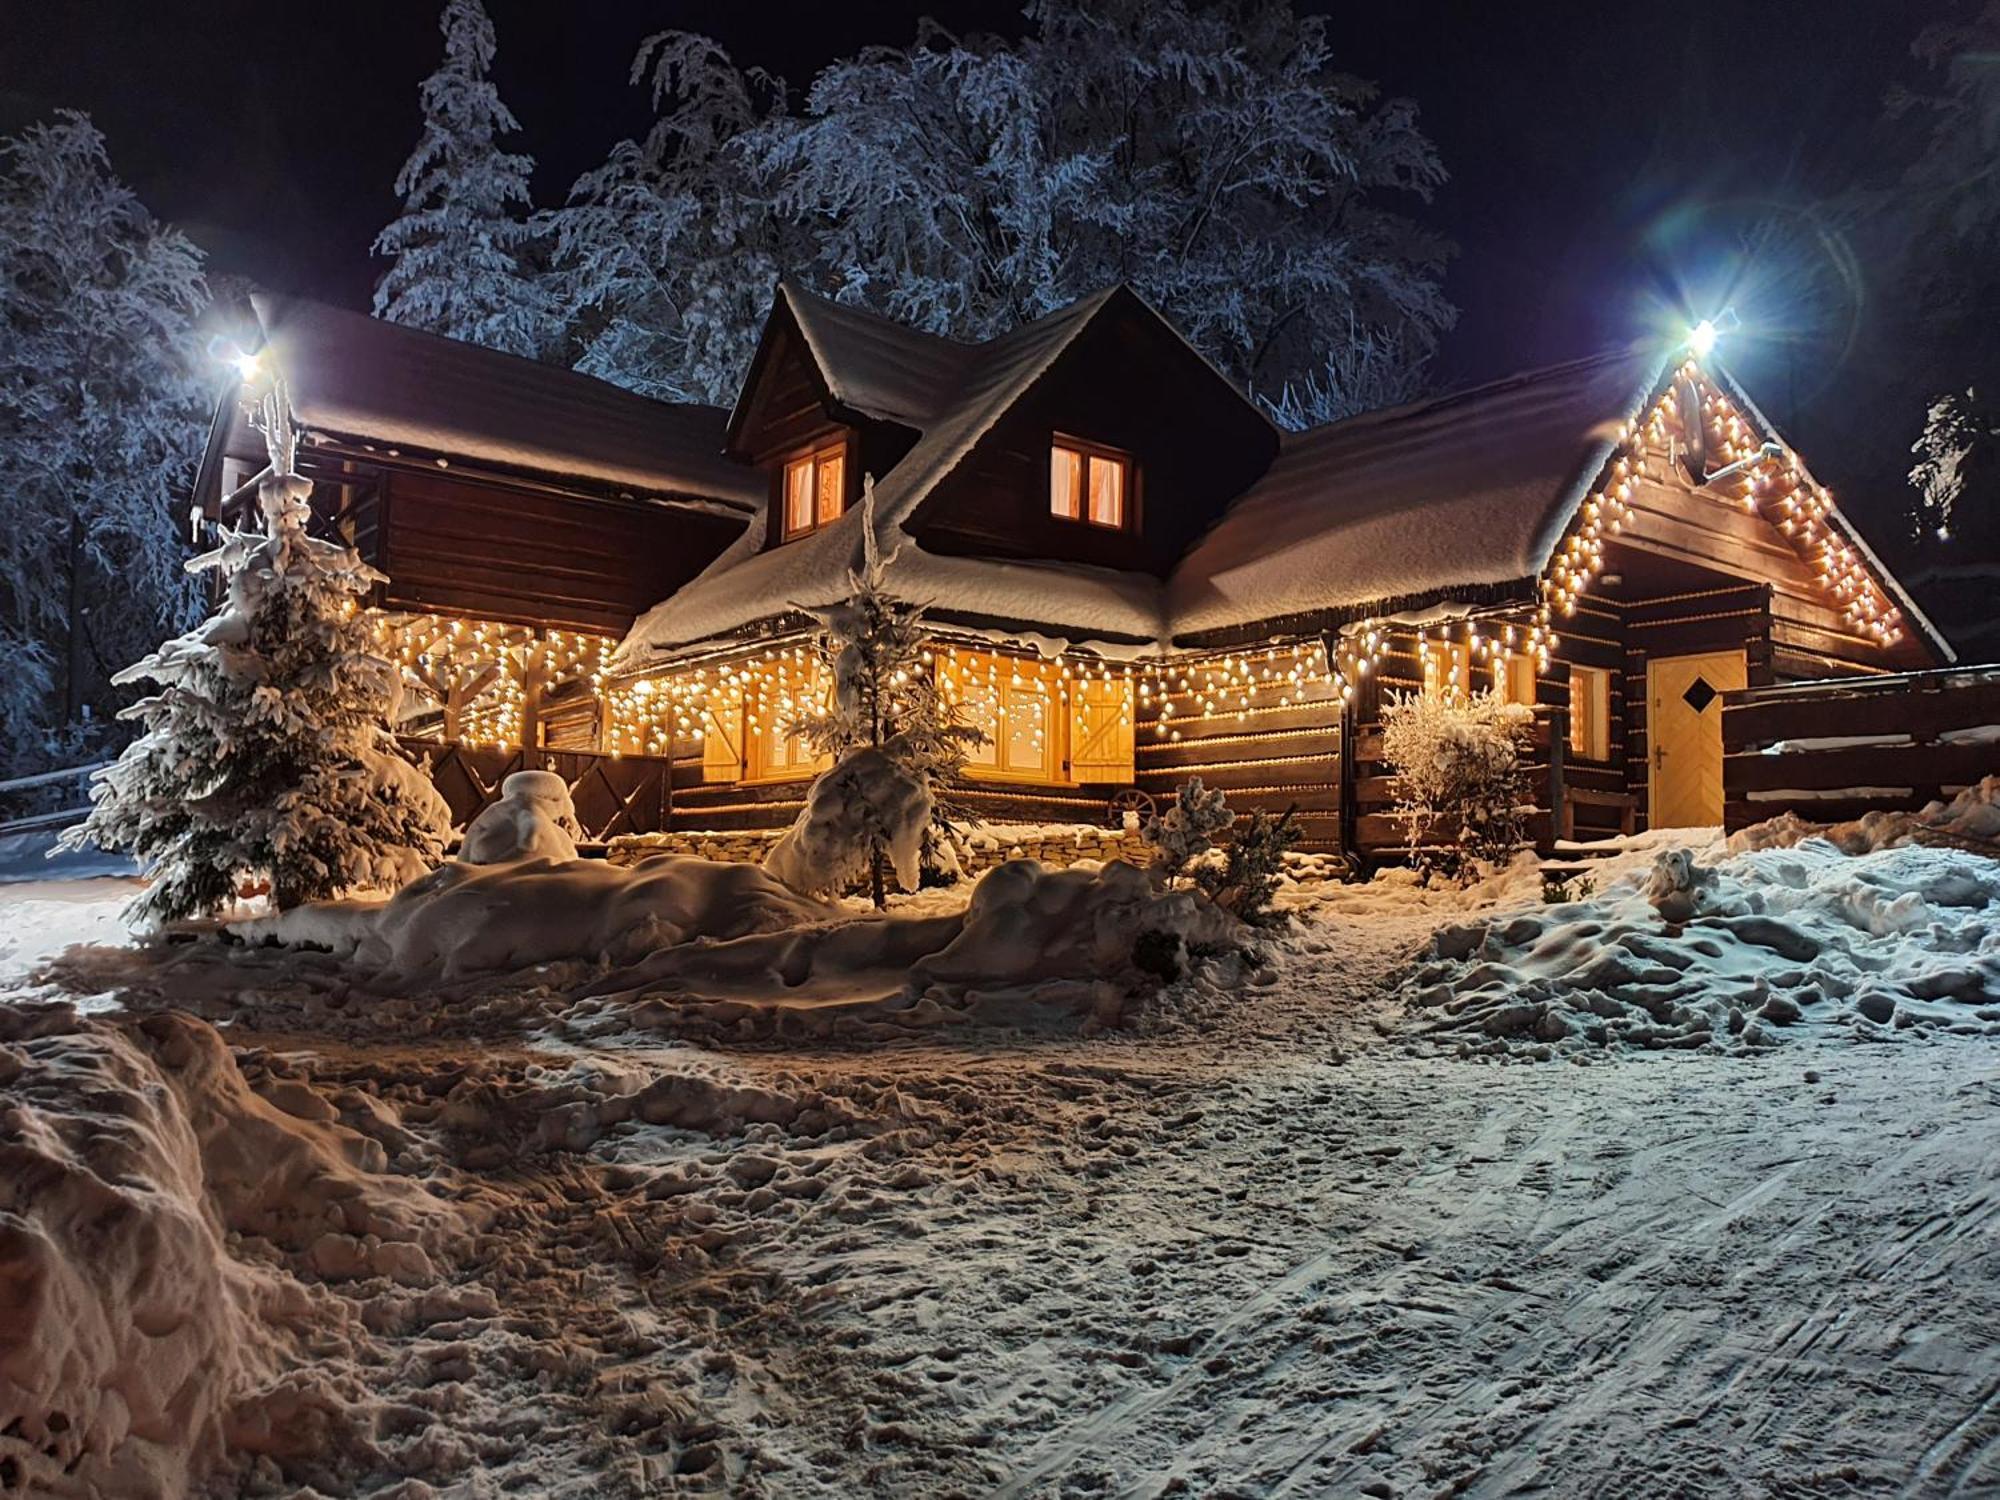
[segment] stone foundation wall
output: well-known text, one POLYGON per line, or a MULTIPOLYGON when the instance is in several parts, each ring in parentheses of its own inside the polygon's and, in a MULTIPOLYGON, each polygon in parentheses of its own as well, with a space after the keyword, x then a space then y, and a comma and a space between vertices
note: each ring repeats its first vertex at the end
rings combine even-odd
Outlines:
MULTIPOLYGON (((1051 866, 1065 866, 1085 859, 1103 861, 1122 859, 1141 866, 1150 862, 1153 853, 1136 828, 1116 829, 1087 824, 997 825, 978 826, 969 835, 972 874, 1012 858, 1029 857, 1051 866)), ((760 863, 779 834, 778 830, 707 831, 685 830, 613 838, 606 848, 611 863, 630 865, 651 854, 678 853, 724 862, 760 863)))

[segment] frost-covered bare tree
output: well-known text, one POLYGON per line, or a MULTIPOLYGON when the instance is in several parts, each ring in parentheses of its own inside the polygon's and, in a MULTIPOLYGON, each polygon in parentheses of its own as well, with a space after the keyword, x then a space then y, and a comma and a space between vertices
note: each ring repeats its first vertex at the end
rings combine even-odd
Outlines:
POLYGON ((531 157, 501 150, 499 139, 521 128, 489 76, 497 45, 494 28, 480 0, 446 0, 439 25, 445 39, 444 62, 420 87, 424 124, 417 144, 395 181, 403 212, 377 236, 374 252, 394 261, 375 289, 377 317, 532 358, 559 344, 558 329, 536 261, 535 230, 529 220, 531 157))
POLYGON ((64 111, 0 143, 0 660, 0 768, 26 769, 68 752, 108 719, 111 671, 193 617, 197 594, 181 569, 183 500, 210 409, 195 324, 207 301, 200 251, 178 231, 157 223, 110 167, 103 137, 85 115, 64 111))
POLYGON ((712 41, 675 32, 651 38, 640 53, 634 79, 650 80, 662 116, 645 142, 623 144, 554 217, 570 301, 585 310, 585 368, 653 394, 728 401, 747 366, 771 280, 783 268, 827 292, 943 334, 984 338, 1119 280, 1131 283, 1237 381, 1289 420, 1316 420, 1404 394, 1454 314, 1438 283, 1448 248, 1387 204, 1393 198, 1424 200, 1445 175, 1408 102, 1378 100, 1373 86, 1336 70, 1321 20, 1297 16, 1287 0, 1225 5, 1189 0, 1039 0, 1020 44, 953 35, 928 22, 909 48, 872 48, 823 69, 794 114, 777 79, 738 69, 712 41))

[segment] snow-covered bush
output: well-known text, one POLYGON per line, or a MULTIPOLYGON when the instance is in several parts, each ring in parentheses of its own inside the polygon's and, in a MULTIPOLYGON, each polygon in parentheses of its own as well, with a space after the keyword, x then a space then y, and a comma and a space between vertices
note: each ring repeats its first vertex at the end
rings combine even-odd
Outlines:
POLYGON ((465 863, 490 864, 531 858, 576 859, 576 841, 583 836, 567 784, 555 772, 528 770, 510 774, 502 784, 500 798, 480 812, 466 829, 458 855, 465 863))
POLYGON ((778 839, 763 861, 765 871, 792 889, 807 894, 836 894, 876 874, 878 857, 886 860, 903 890, 916 890, 921 881, 925 836, 932 822, 933 798, 925 780, 875 746, 854 749, 812 783, 803 813, 778 839))
POLYGON ((1215 847, 1213 836, 1229 830, 1236 816, 1227 806, 1225 791, 1206 789, 1198 776, 1178 786, 1174 805, 1164 813, 1149 814, 1141 826, 1142 837, 1156 850, 1152 867, 1156 875, 1169 889, 1179 880, 1188 876, 1192 867, 1215 847))
POLYGON ((450 828, 449 811, 426 777, 402 756, 384 719, 397 689, 395 667, 375 654, 357 604, 382 577, 351 548, 307 536, 309 482, 294 472, 295 436, 281 382, 264 395, 258 420, 269 444, 272 472, 258 490, 266 531, 228 534, 221 547, 187 564, 191 571, 220 571, 227 593, 215 616, 117 675, 116 682, 151 681, 159 689, 124 712, 144 727, 119 760, 93 778, 93 811, 63 842, 133 852, 151 880, 129 915, 143 926, 213 912, 232 902, 244 877, 268 880, 274 904, 282 908, 359 888, 397 887, 440 859, 450 828))
POLYGON ((1396 770, 1394 810, 1420 875, 1426 883, 1435 876, 1470 882, 1485 870, 1503 864, 1526 840, 1526 789, 1519 756, 1533 722, 1532 710, 1488 692, 1468 699, 1434 693, 1397 695, 1384 705, 1383 756, 1396 770))
POLYGON ((905 890, 917 889, 924 851, 949 857, 963 813, 950 802, 948 787, 985 734, 962 720, 958 706, 943 696, 926 655, 922 606, 901 599, 888 589, 885 576, 896 554, 882 555, 877 545, 872 480, 866 485, 860 518, 864 562, 849 573, 850 596, 834 604, 809 611, 826 630, 821 649, 833 687, 825 710, 800 717, 784 727, 835 762, 815 783, 800 817, 766 861, 773 874, 807 892, 837 889, 824 864, 867 877, 876 906, 883 905, 883 862, 887 858, 905 890))

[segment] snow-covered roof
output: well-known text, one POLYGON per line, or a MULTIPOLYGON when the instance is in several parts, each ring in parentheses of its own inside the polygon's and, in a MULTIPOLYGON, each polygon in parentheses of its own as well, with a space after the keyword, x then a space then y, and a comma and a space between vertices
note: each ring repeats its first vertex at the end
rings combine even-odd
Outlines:
POLYGON ((1178 639, 1290 616, 1414 601, 1472 587, 1512 584, 1539 575, 1594 476, 1612 453, 1621 424, 1639 414, 1664 372, 1658 348, 1634 348, 1538 370, 1444 397, 1371 413, 1286 437, 1272 467, 1190 551, 1170 576, 1164 610, 1178 639))
POLYGON ((765 476, 723 456, 726 411, 716 407, 658 402, 582 374, 305 300, 258 293, 250 298, 268 348, 288 380, 293 407, 305 428, 337 437, 469 460, 648 497, 718 500, 739 511, 765 503, 765 476))
POLYGON ((923 430, 940 418, 952 403, 980 347, 918 330, 871 311, 820 297, 787 278, 779 284, 778 297, 792 314, 835 401, 863 415, 923 430))
MULTIPOLYGON (((1003 563, 927 553, 903 532, 903 523, 1006 411, 1031 387, 1113 297, 1130 294, 1115 287, 976 346, 965 346, 961 381, 920 425, 922 435, 904 458, 874 486, 873 512, 883 551, 898 550, 891 574, 907 597, 934 600, 940 619, 958 613, 1048 626, 1048 634, 1151 640, 1160 633, 1157 587, 1151 578, 1068 564, 1003 563)), ((766 551, 756 527, 691 583, 638 619, 622 650, 633 664, 730 632, 796 605, 817 607, 846 596, 849 570, 860 562, 863 509, 857 506, 824 529, 766 551)), ((857 360, 859 376, 827 374, 859 398, 885 402, 899 378, 886 373, 895 339, 874 327, 888 320, 814 298, 810 319, 828 358, 857 360)), ((913 405, 905 389, 901 410, 913 405)))

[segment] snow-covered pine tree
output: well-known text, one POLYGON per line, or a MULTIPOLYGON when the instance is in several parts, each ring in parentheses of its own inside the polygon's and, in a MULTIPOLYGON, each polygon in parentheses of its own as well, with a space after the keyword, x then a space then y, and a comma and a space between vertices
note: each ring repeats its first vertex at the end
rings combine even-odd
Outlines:
POLYGON ((94 754, 119 698, 108 689, 112 669, 193 620, 199 599, 184 572, 180 505, 214 398, 201 379, 196 319, 208 301, 200 251, 179 232, 159 224, 111 169, 102 136, 84 114, 66 111, 0 142, 0 661, 0 775, 94 754), (96 607, 115 596, 117 609, 96 607))
POLYGON ((632 83, 648 82, 659 117, 642 141, 621 141, 604 164, 577 180, 567 204, 544 217, 553 237, 553 283, 571 326, 575 368, 657 399, 731 405, 749 365, 778 275, 814 261, 813 235, 777 213, 766 179, 741 148, 757 130, 785 128, 785 84, 758 69, 739 70, 715 41, 687 32, 663 32, 645 39, 631 68, 632 83))
POLYGON ((377 237, 373 251, 395 261, 376 287, 373 311, 381 318, 503 351, 535 358, 556 340, 551 303, 536 266, 535 228, 523 213, 530 201, 531 157, 501 150, 497 139, 521 128, 489 77, 496 46, 494 27, 480 0, 446 0, 440 24, 445 40, 445 61, 420 87, 424 124, 418 143, 395 181, 404 209, 377 237))
POLYGON ((401 756, 385 721, 398 685, 394 666, 374 654, 356 604, 381 577, 352 548, 308 536, 310 482, 295 472, 295 438, 282 381, 272 381, 254 416, 266 436, 272 470, 258 487, 265 531, 227 534, 221 547, 186 564, 190 572, 221 571, 227 596, 211 619, 118 674, 118 682, 154 682, 158 690, 124 711, 144 727, 121 757, 94 778, 92 812, 63 842, 133 852, 151 881, 127 914, 140 927, 213 912, 232 902, 243 879, 268 880, 274 905, 283 908, 353 890, 401 885, 440 859, 450 828, 449 811, 425 776, 401 756))
POLYGON ((888 587, 887 573, 896 553, 879 551, 871 479, 861 506, 862 564, 849 572, 850 595, 833 605, 807 610, 825 629, 821 658, 831 677, 828 707, 784 726, 835 763, 816 780, 800 818, 772 850, 765 867, 790 886, 807 892, 842 889, 865 872, 877 907, 883 905, 885 859, 905 889, 915 889, 923 853, 948 847, 964 814, 951 804, 947 787, 986 735, 964 721, 956 705, 943 695, 927 655, 922 606, 900 598, 888 587))

